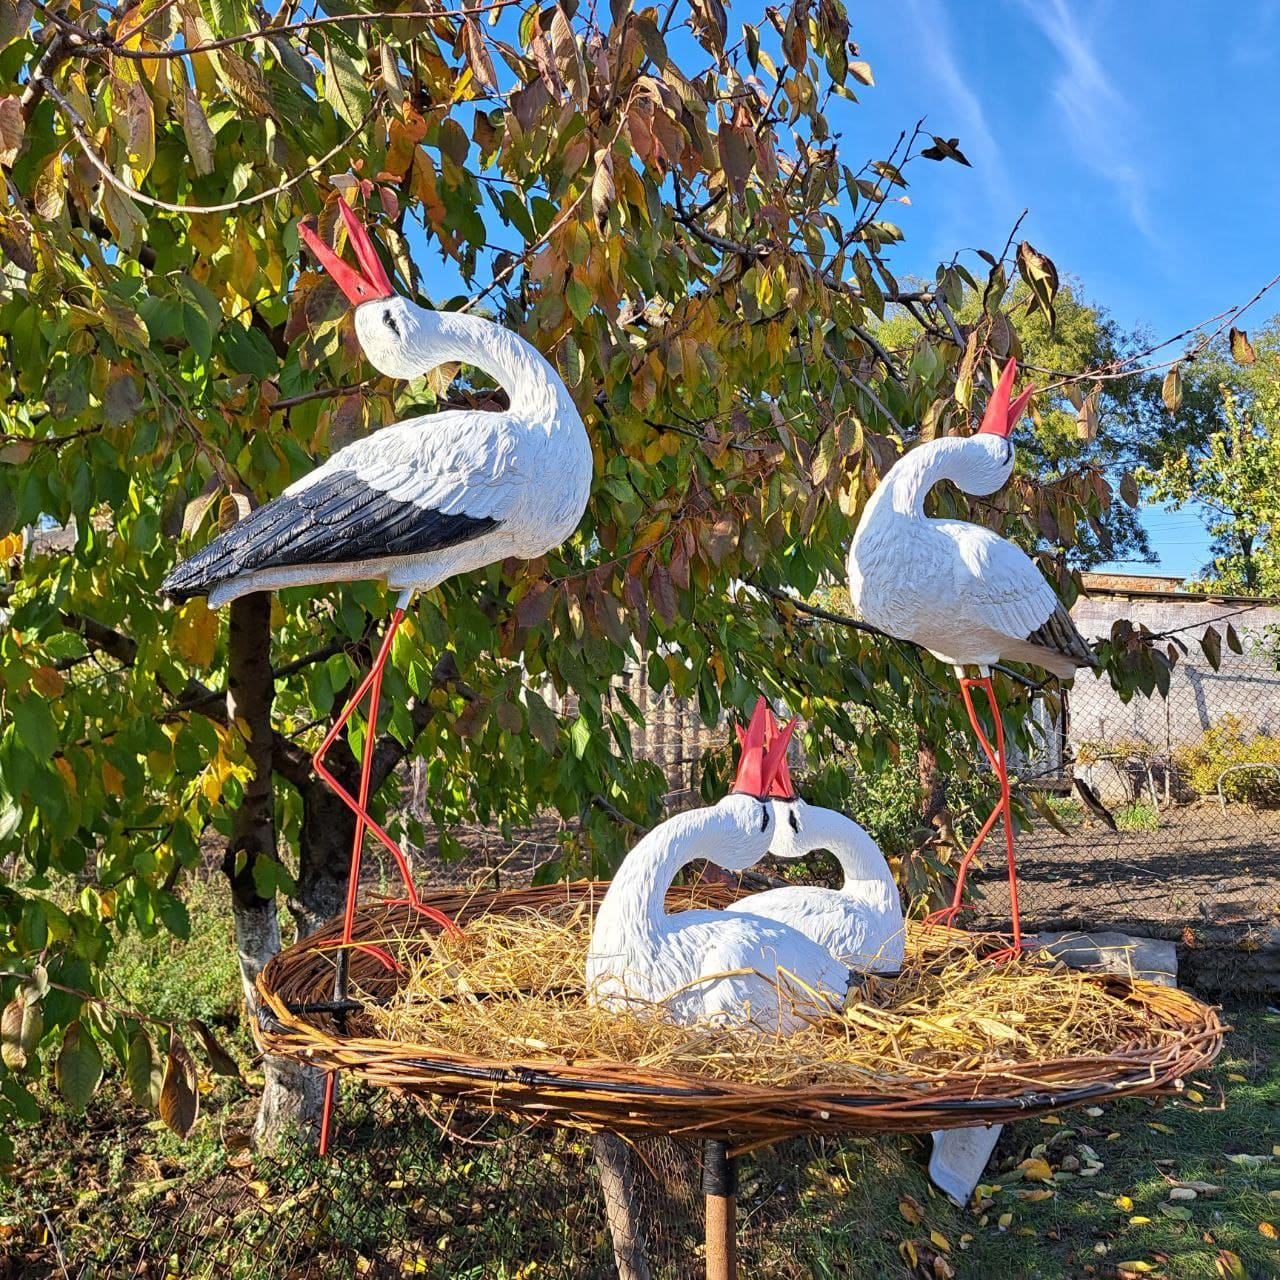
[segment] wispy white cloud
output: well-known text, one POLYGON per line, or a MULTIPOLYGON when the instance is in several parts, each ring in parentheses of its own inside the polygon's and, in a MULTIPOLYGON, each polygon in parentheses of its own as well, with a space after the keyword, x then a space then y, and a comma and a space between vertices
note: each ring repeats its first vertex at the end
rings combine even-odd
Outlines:
POLYGON ((1142 170, 1133 158, 1140 149, 1136 141, 1136 115, 1132 106, 1105 69, 1089 37, 1064 0, 1020 0, 1024 9, 1053 45, 1062 61, 1062 69, 1054 83, 1054 97, 1063 114, 1062 125, 1086 164, 1117 189, 1136 228, 1151 240, 1157 238, 1150 214, 1147 187, 1142 170))
POLYGON ((934 85, 948 98, 949 110, 945 120, 936 121, 936 131, 958 134, 961 148, 981 179, 991 201, 1003 214, 1016 202, 1003 154, 992 131, 982 104, 965 75, 951 34, 947 8, 940 0, 908 0, 906 7, 915 28, 919 58, 933 78, 934 85))

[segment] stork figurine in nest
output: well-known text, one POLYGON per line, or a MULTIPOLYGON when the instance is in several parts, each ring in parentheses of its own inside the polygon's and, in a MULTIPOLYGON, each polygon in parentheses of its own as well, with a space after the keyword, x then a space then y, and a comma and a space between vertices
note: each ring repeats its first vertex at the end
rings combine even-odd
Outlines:
POLYGON ((1024 550, 979 524, 925 517, 924 503, 933 486, 949 479, 965 494, 982 497, 996 492, 1009 480, 1015 463, 1011 435, 1034 391, 1030 388, 1010 404, 1017 363, 1010 358, 989 401, 979 431, 967 437, 944 437, 918 445, 893 464, 868 502, 852 541, 848 559, 850 596, 863 619, 892 636, 919 645, 955 668, 970 724, 999 782, 1000 798, 961 861, 951 906, 932 918, 950 923, 960 908, 967 869, 997 820, 1003 818, 1010 890, 1013 954, 1022 949, 1009 784, 1002 720, 991 682, 991 666, 1002 659, 1035 664, 1062 678, 1072 677, 1080 666, 1096 666, 1095 655, 1042 575, 1024 550), (976 712, 970 690, 983 688, 994 724, 995 744, 989 740, 976 712), (967 675, 966 668, 977 668, 977 678, 967 675))
POLYGON ((680 812, 646 834, 625 857, 595 917, 585 972, 586 989, 591 1003, 687 1025, 711 1023, 784 1036, 843 1006, 851 978, 848 967, 790 923, 740 911, 696 909, 667 913, 665 897, 677 873, 700 858, 731 872, 742 872, 760 860, 770 848, 778 816, 770 795, 795 723, 771 734, 762 698, 745 733, 733 790, 715 805, 680 812))
MULTIPOLYGON (((305 244, 351 302, 358 345, 377 371, 390 378, 413 379, 445 364, 467 364, 489 375, 507 392, 509 406, 503 411, 448 410, 404 420, 348 445, 171 571, 161 590, 177 602, 204 595, 214 608, 250 592, 376 579, 400 594, 372 667, 314 755, 315 769, 356 816, 342 943, 350 946, 364 834, 369 830, 392 855, 404 880, 409 905, 451 923, 419 902, 404 853, 368 811, 369 787, 382 679, 394 637, 414 593, 432 589, 449 578, 512 557, 534 559, 553 549, 574 532, 588 501, 593 469, 592 450, 583 422, 562 380, 538 351, 514 332, 478 317, 427 309, 396 293, 367 230, 341 197, 337 208, 358 265, 351 267, 305 222, 298 227, 305 244), (367 694, 368 708, 358 795, 351 796, 324 763, 325 755, 367 694)), ((326 1148, 334 1079, 330 1076, 321 1134, 321 1149, 326 1148)))

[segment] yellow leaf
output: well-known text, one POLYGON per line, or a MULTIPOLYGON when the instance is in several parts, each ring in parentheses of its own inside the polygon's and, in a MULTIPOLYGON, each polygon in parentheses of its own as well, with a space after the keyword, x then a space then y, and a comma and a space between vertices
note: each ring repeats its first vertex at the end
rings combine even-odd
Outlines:
POLYGON ((1013 1218, 1012 1212, 1006 1212, 998 1216, 997 1222, 1000 1230, 1008 1230, 1012 1224, 1013 1218))
POLYGON ((915 1248, 911 1241, 905 1240, 899 1243, 898 1250, 904 1261, 913 1269, 918 1265, 918 1256, 915 1248))
POLYGON ((1135 1226, 1148 1224, 1152 1221, 1149 1217, 1140 1215, 1134 1215, 1129 1218, 1129 1224, 1135 1226))
POLYGON ((253 1193, 256 1198, 261 1199, 267 1196, 270 1190, 267 1184, 262 1181, 251 1181, 248 1185, 248 1189, 253 1193))
POLYGON ((906 1196, 899 1200, 899 1211, 904 1220, 913 1225, 919 1225, 923 1220, 923 1211, 918 1201, 910 1196, 906 1196))
POLYGON ((1052 1198, 1055 1194, 1054 1190, 1049 1188, 1037 1188, 1020 1192, 1018 1198, 1024 1202, 1035 1203, 1052 1198))
POLYGON ((1229 1250, 1221 1249, 1215 1260, 1215 1264, 1218 1275, 1226 1280, 1249 1280, 1247 1271, 1238 1255, 1229 1250))
POLYGON ((1134 1206, 1132 1199, 1126 1195, 1122 1195, 1115 1198, 1114 1203, 1118 1208, 1125 1212, 1131 1211, 1134 1206))
POLYGON ((1117 1269, 1120 1274, 1138 1275, 1152 1273, 1155 1269, 1154 1264, 1141 1260, 1118 1262, 1117 1269))
POLYGON ((54 760, 55 766, 66 784, 70 788, 76 787, 76 779, 74 771, 71 765, 63 756, 59 755, 54 760))
POLYGON ((930 1240, 936 1247, 946 1253, 950 1253, 951 1245, 949 1241, 942 1233, 935 1229, 930 1231, 930 1240))
POLYGON ((1051 1167, 1043 1158, 1033 1157, 1022 1161, 1018 1167, 1022 1172, 1025 1181, 1051 1181, 1053 1176, 1051 1167))
POLYGON ((1258 1228, 1259 1232, 1266 1238, 1274 1240, 1280 1237, 1280 1233, 1274 1225, 1268 1221, 1259 1222, 1258 1228))
POLYGON ((1204 1095, 1198 1090, 1194 1088, 1187 1088, 1184 1095, 1193 1102, 1200 1103, 1204 1101, 1204 1095))
POLYGON ((1148 1127, 1158 1132, 1171 1135, 1175 1132, 1171 1127, 1160 1122, 1149 1122, 1148 1127))
POLYGON ((217 615, 209 609, 204 598, 198 597, 185 604, 179 611, 178 617, 171 631, 171 642, 177 654, 193 667, 207 668, 214 657, 219 627, 217 615))
POLYGON ((1247 1083, 1247 1077, 1239 1073, 1229 1072, 1225 1078, 1234 1083, 1247 1083))
POLYGON ((104 759, 101 763, 101 770, 104 789, 107 794, 119 797, 124 795, 124 775, 108 761, 104 759))

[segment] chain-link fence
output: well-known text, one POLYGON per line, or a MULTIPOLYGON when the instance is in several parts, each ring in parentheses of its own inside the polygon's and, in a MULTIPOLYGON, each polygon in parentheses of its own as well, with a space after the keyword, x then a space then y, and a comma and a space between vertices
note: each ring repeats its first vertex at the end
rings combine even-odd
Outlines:
MULTIPOLYGON (((1224 650, 1217 670, 1200 652, 1183 657, 1173 669, 1167 695, 1121 699, 1108 683, 1085 673, 1065 692, 1065 715, 1040 717, 1042 750, 1016 765, 1023 789, 1040 792, 1036 815, 1019 837, 1020 896, 1024 917, 1043 927, 1067 928, 1121 926, 1187 939, 1270 929, 1280 921, 1280 674, 1272 649, 1261 638, 1242 644, 1242 654, 1224 650)), ((1008 895, 998 876, 987 875, 980 913, 993 921, 1008 912, 1008 895)))

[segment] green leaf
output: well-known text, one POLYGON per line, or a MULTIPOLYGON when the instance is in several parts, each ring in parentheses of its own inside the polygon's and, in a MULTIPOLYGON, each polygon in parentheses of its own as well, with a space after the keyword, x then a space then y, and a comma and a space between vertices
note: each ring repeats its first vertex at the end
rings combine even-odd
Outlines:
POLYGON ((155 1044, 145 1029, 139 1027, 130 1038, 128 1049, 125 1072, 131 1095, 136 1105, 150 1109, 158 1108, 163 1080, 163 1070, 155 1044))
POLYGON ((57 733, 48 702, 39 697, 30 696, 10 702, 9 710, 12 712, 14 727, 23 746, 38 760, 46 760, 52 757, 58 746, 57 733))
POLYGON ((587 287, 581 281, 574 279, 569 284, 565 293, 566 300, 572 313, 580 323, 584 322, 591 311, 593 303, 592 296, 587 287))
POLYGON ((82 1112, 96 1091, 103 1074, 103 1062, 96 1043, 81 1022, 77 1019, 67 1027, 55 1066, 55 1081, 60 1092, 73 1111, 82 1112))
POLYGON ((255 890, 261 899, 270 900, 275 897, 278 880, 277 874, 278 865, 273 858, 265 854, 259 854, 253 859, 252 876, 255 890))
POLYGON ((352 129, 359 128, 370 109, 371 98, 362 74, 350 56, 331 39, 326 43, 325 62, 325 99, 352 129))

